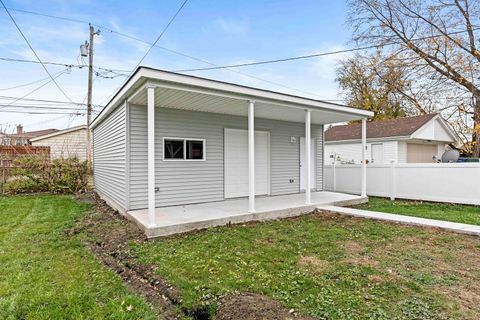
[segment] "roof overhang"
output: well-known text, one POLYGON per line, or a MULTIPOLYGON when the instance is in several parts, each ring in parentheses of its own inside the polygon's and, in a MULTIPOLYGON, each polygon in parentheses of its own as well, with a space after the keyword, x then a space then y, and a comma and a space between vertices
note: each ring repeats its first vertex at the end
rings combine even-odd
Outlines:
POLYGON ((126 101, 131 104, 138 105, 147 105, 147 91, 149 87, 155 88, 155 105, 161 107, 207 112, 219 113, 242 116, 247 116, 247 101, 255 101, 255 117, 262 118, 300 122, 304 122, 304 114, 298 110, 311 110, 312 124, 323 124, 343 122, 372 117, 373 112, 318 100, 249 87, 197 77, 175 73, 143 67, 139 67, 114 96, 92 123, 92 129, 96 126, 111 112, 122 103, 126 101))

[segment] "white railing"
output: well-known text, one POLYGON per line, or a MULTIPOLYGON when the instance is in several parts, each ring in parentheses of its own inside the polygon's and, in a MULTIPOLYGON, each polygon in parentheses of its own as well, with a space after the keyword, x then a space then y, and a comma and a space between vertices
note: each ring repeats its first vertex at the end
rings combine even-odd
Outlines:
MULTIPOLYGON (((367 195, 395 198, 480 205, 480 163, 443 163, 421 164, 397 164, 383 165, 367 164, 367 195)), ((325 190, 356 194, 361 194, 361 165, 340 165, 325 165, 324 169, 325 183, 325 190)))

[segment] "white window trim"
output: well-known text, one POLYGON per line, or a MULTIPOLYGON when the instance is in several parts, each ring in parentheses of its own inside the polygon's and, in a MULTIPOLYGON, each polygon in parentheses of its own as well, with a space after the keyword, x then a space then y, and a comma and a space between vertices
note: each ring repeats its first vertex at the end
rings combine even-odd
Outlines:
POLYGON ((206 139, 196 138, 192 138, 170 137, 162 137, 162 157, 163 161, 170 162, 199 162, 206 161, 206 139), (172 140, 183 141, 183 159, 166 159, 165 156, 165 140, 172 140), (203 145, 203 159, 186 159, 186 142, 187 140, 194 141, 201 141, 203 145))

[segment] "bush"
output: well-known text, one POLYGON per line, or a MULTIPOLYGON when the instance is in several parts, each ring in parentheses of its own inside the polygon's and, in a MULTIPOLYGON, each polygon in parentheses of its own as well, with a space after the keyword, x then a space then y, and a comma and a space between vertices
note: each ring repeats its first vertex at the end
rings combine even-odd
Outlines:
POLYGON ((66 193, 86 192, 88 188, 88 177, 89 173, 87 161, 81 161, 77 158, 56 159, 52 161, 38 157, 26 156, 15 159, 14 165, 13 176, 7 181, 5 186, 6 192, 11 194, 43 192, 66 193))

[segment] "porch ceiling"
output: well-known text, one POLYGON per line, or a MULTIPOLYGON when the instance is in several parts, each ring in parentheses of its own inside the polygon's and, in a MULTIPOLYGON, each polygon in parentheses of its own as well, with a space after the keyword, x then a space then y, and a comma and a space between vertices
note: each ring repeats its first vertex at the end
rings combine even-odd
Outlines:
MULTIPOLYGON (((160 86, 156 86, 155 91, 155 106, 195 111, 207 112, 243 116, 247 116, 248 102, 249 98, 242 98, 230 97, 227 95, 216 93, 211 94, 202 92, 190 91, 188 89, 168 88, 160 86)), ((289 105, 273 102, 259 101, 254 97, 250 99, 255 101, 255 117, 269 119, 297 122, 305 123, 305 109, 311 109, 311 120, 312 124, 323 124, 343 122, 361 119, 360 115, 318 108, 313 109, 306 106, 289 104, 289 105)), ((129 99, 129 103, 137 105, 147 105, 147 89, 145 85, 129 99)))

